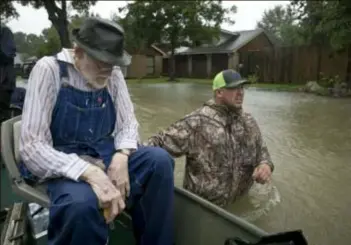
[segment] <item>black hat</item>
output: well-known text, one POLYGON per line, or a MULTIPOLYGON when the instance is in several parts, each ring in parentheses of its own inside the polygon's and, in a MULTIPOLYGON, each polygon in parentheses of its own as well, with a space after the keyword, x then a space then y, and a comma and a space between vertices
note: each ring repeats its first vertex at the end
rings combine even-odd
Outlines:
POLYGON ((83 23, 80 28, 73 29, 72 34, 72 39, 76 42, 78 46, 85 50, 89 55, 98 60, 110 64, 120 66, 128 66, 131 62, 131 57, 124 49, 124 31, 122 27, 116 23, 111 21, 99 18, 93 17, 88 17, 83 23))

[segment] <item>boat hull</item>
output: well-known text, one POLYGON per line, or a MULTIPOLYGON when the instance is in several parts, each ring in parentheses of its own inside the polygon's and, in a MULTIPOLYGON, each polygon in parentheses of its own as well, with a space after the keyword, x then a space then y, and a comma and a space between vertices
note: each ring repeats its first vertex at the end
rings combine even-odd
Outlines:
MULTIPOLYGON (((255 242, 259 240, 262 236, 267 235, 267 233, 255 226, 245 221, 199 197, 183 189, 175 187, 175 245, 203 245, 224 244, 227 238, 238 237, 246 241, 255 242)), ((132 227, 131 218, 127 213, 122 213, 116 220, 115 225, 115 229, 110 231, 110 244, 135 244, 132 227)), ((14 204, 12 203, 26 201, 11 191, 11 185, 5 168, 1 168, 1 210, 14 204)), ((46 232, 40 234, 36 234, 37 240, 37 245, 42 245, 47 244, 46 232)))

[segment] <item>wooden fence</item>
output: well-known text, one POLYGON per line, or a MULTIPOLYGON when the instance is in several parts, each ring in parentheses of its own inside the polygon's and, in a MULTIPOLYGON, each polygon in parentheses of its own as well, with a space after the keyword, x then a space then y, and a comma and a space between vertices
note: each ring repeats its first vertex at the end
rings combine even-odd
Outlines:
POLYGON ((324 76, 328 77, 337 75, 344 81, 347 71, 348 56, 346 51, 339 53, 334 52, 329 48, 318 49, 317 47, 305 46, 301 46, 297 47, 283 47, 258 51, 253 51, 239 52, 240 62, 243 65, 240 71, 244 77, 256 73, 259 77, 259 82, 288 83, 304 83, 307 81, 317 80, 318 73, 323 73, 324 76))

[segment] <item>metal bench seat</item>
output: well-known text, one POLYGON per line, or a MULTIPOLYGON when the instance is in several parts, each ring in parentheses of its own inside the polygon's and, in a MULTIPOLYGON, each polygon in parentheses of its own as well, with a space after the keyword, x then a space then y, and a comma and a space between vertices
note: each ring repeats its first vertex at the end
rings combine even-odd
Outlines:
POLYGON ((33 186, 26 183, 24 179, 19 172, 18 165, 21 160, 19 152, 19 143, 21 128, 21 116, 17 116, 3 122, 1 126, 1 155, 6 168, 9 174, 12 189, 16 193, 27 202, 33 202, 38 204, 43 207, 48 208, 50 202, 46 192, 45 184, 35 185, 33 186))

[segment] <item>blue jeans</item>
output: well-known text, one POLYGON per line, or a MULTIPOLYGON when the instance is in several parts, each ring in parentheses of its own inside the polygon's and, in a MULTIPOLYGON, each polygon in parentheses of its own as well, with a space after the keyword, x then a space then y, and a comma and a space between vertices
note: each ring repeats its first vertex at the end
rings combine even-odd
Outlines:
MULTIPOLYGON (((128 210, 131 214, 137 242, 138 245, 169 245, 173 244, 173 224, 174 180, 173 175, 174 161, 167 152, 160 148, 154 147, 141 147, 130 156, 129 161, 129 171, 131 190, 130 196, 126 204, 128 210)), ((49 245, 105 245, 108 238, 108 227, 103 216, 102 212, 99 208, 97 198, 91 187, 86 182, 76 182, 66 179, 55 179, 48 182, 48 194, 52 203, 50 209, 50 219, 48 233, 49 245)))

